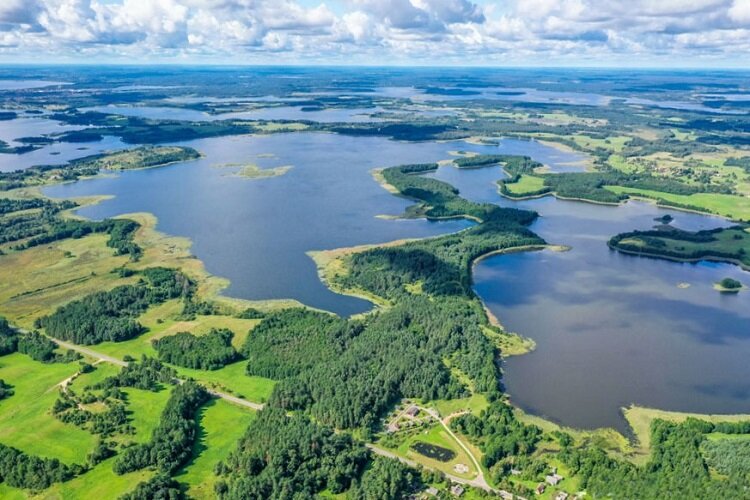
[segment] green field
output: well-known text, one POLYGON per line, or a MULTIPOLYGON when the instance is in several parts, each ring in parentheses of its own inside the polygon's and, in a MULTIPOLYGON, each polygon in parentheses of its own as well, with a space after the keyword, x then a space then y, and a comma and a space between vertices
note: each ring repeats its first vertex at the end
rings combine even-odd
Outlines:
POLYGON ((264 403, 268 400, 275 384, 273 380, 255 376, 247 376, 246 371, 247 362, 242 360, 231 364, 219 370, 211 371, 196 370, 176 367, 181 377, 193 378, 215 389, 227 392, 252 402, 264 403))
POLYGON ((734 220, 750 220, 750 198, 734 195, 730 195, 714 193, 698 193, 690 195, 679 195, 660 192, 615 186, 606 186, 606 189, 616 193, 624 193, 633 196, 638 196, 658 200, 663 200, 685 206, 694 207, 699 210, 724 216, 734 220))
POLYGON ((521 175, 518 181, 514 183, 505 183, 506 188, 512 195, 520 197, 527 195, 532 195, 544 188, 544 179, 536 176, 526 175, 521 175))
MULTIPOLYGON (((393 451, 402 456, 430 468, 438 470, 453 475, 470 479, 476 477, 476 469, 470 458, 466 453, 446 431, 440 424, 436 423, 427 428, 411 431, 399 431, 408 434, 393 451), (447 462, 443 462, 429 458, 411 449, 411 445, 416 442, 422 442, 449 449, 455 453, 455 457, 447 462), (470 472, 460 473, 453 469, 458 463, 468 466, 470 472)), ((397 436, 398 440, 403 436, 397 436)))
POLYGON ((204 499, 215 498, 213 487, 217 479, 214 473, 214 468, 218 462, 226 458, 230 452, 234 450, 238 441, 244 434, 246 429, 255 417, 255 413, 245 408, 240 407, 219 399, 214 399, 201 408, 198 423, 200 427, 199 441, 194 449, 195 457, 191 463, 175 476, 178 481, 189 484, 188 496, 195 499, 204 499))
MULTIPOLYGON (((75 374, 79 367, 77 363, 63 364, 44 364, 33 360, 25 355, 16 353, 0 357, 0 377, 13 387, 14 395, 0 402, 0 443, 18 448, 26 453, 51 458, 56 458, 67 464, 77 463, 84 464, 88 453, 93 449, 96 443, 96 437, 91 434, 72 425, 64 424, 50 414, 50 409, 58 397, 58 384, 75 374)), ((85 381, 85 376, 81 376, 81 381, 85 381)))

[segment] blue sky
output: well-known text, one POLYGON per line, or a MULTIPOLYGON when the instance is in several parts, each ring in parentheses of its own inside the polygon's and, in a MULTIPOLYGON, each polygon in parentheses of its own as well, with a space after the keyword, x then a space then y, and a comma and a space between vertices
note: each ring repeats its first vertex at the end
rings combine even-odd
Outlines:
POLYGON ((80 62, 270 64, 466 65, 521 66, 750 67, 750 0, 427 0, 186 0, 0 0, 0 62, 80 62))

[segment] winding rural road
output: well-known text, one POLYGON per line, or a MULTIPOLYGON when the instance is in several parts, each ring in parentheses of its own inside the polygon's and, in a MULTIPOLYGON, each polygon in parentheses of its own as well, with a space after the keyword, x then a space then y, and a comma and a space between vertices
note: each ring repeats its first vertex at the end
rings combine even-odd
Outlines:
MULTIPOLYGON (((111 363, 122 367, 127 366, 127 362, 117 358, 98 352, 86 347, 49 337, 54 342, 59 346, 63 348, 72 350, 89 357, 95 358, 101 361, 111 363)), ((207 388, 207 391, 212 395, 234 404, 256 410, 261 410, 265 404, 251 402, 226 393, 207 388)), ((184 380, 178 378, 178 381, 183 382, 184 380)))
POLYGON ((496 492, 486 481, 483 470, 479 462, 475 457, 471 450, 463 443, 449 427, 450 420, 455 417, 469 412, 462 412, 451 414, 442 419, 436 409, 424 408, 431 416, 438 420, 445 430, 457 443, 466 453, 472 461, 477 471, 477 477, 471 481, 467 481, 466 484, 492 492, 496 492))

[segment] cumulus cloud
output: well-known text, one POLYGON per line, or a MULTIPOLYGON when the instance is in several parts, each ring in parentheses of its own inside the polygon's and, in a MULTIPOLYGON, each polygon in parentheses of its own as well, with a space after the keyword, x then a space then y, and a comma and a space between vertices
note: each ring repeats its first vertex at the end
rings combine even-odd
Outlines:
POLYGON ((299 0, 0 0, 0 44, 4 57, 22 58, 31 52, 50 58, 81 55, 109 59, 125 56, 147 60, 180 57, 211 60, 250 60, 242 56, 253 55, 252 61, 349 61, 383 63, 402 61, 476 63, 619 63, 629 56, 652 60, 682 58, 688 62, 699 56, 737 64, 748 57, 745 36, 750 28, 750 0, 559 0, 322 0, 318 3, 299 0))

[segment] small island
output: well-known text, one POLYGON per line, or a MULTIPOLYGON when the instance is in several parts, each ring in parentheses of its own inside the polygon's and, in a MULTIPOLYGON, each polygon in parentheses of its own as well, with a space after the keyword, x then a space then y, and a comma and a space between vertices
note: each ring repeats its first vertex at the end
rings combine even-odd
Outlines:
POLYGON ((219 168, 237 168, 239 169, 230 175, 253 180, 258 179, 262 179, 281 176, 285 174, 294 167, 290 165, 271 168, 262 168, 255 164, 248 164, 246 165, 234 163, 218 165, 214 165, 219 168))
POLYGON ((664 226, 658 229, 646 231, 635 231, 619 234, 611 238, 608 244, 612 248, 623 253, 679 261, 696 262, 702 260, 709 260, 719 262, 726 262, 738 265, 745 269, 750 269, 750 233, 744 224, 730 227, 694 232, 685 231, 669 226, 664 226))
POLYGON ((662 224, 667 225, 671 223, 674 219, 673 215, 668 214, 662 215, 664 216, 654 218, 654 221, 658 222, 662 224))
POLYGON ((743 287, 741 282, 732 278, 723 278, 720 282, 714 284, 714 288, 718 291, 722 293, 738 293, 743 287))

